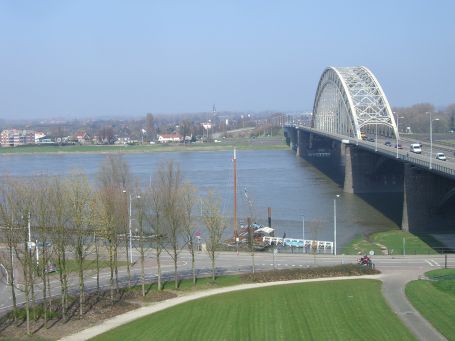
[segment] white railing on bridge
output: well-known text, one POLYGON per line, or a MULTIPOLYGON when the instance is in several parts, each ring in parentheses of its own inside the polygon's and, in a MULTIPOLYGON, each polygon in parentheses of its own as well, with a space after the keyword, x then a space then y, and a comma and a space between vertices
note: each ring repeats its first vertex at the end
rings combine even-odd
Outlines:
POLYGON ((329 241, 307 240, 300 239, 294 238, 286 238, 263 236, 263 243, 270 246, 275 245, 279 246, 277 245, 292 247, 309 249, 316 250, 319 252, 330 250, 333 250, 333 242, 329 241))
POLYGON ((428 158, 418 157, 412 153, 399 149, 398 158, 396 157, 397 153, 396 148, 386 147, 381 144, 377 144, 374 142, 365 141, 354 138, 336 134, 321 131, 314 128, 300 125, 295 127, 298 129, 302 129, 322 135, 339 141, 346 144, 356 145, 373 152, 379 153, 385 156, 420 166, 424 169, 447 176, 455 177, 455 166, 450 163, 444 163, 437 160, 432 160, 431 169, 428 158))

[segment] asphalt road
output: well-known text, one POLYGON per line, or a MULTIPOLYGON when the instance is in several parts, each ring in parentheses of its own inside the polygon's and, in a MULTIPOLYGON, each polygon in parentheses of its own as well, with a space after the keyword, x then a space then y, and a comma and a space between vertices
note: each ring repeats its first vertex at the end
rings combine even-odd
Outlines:
MULTIPOLYGON (((445 266, 445 259, 444 255, 414 256, 384 256, 371 256, 376 268, 382 272, 380 278, 383 282, 383 293, 392 309, 418 338, 422 340, 445 340, 425 319, 423 319, 407 300, 404 294, 404 288, 407 282, 417 279, 427 271, 440 268, 445 266)), ((295 268, 353 263, 357 262, 358 256, 328 255, 254 253, 256 271, 276 269, 295 268)), ((228 274, 246 272, 250 272, 252 268, 252 256, 247 253, 223 252, 218 254, 216 265, 218 274, 228 274)), ((211 275, 210 259, 205 252, 198 252, 196 259, 196 264, 198 276, 211 275)), ((11 309, 11 300, 10 289, 6 285, 4 278, 0 286, 0 314, 11 309)), ((191 262, 190 255, 186 252, 181 254, 178 264, 180 276, 191 277, 191 262)), ((163 278, 173 280, 173 261, 167 254, 162 256, 162 266, 163 278)), ((153 256, 148 256, 146 263, 146 277, 150 280, 156 279, 156 262, 153 256)), ((87 273, 85 284, 88 289, 96 287, 96 274, 92 271, 87 273)), ((51 279, 52 294, 57 295, 60 287, 57 274, 51 279)), ((140 264, 136 263, 132 268, 132 272, 134 281, 140 282, 140 264)), ((78 281, 76 276, 70 276, 70 291, 78 292, 78 281)), ((105 270, 101 275, 102 286, 109 287, 109 272, 105 270)), ((455 268, 455 255, 448 255, 447 260, 447 267, 455 268)), ((127 278, 126 267, 118 270, 122 282, 126 284, 127 278)), ((17 296, 19 304, 24 301, 24 294, 18 291, 17 296)), ((38 283, 35 293, 40 294, 40 287, 38 283)), ((133 258, 137 260, 137 253, 133 258)))
MULTIPOLYGON (((330 255, 289 254, 281 253, 276 254, 270 253, 255 253, 255 266, 257 271, 265 270, 291 268, 299 268, 350 263, 356 263, 359 257, 340 255, 336 256, 330 255)), ((423 272, 439 268, 444 266, 444 256, 437 255, 429 256, 373 256, 373 261, 378 269, 382 271, 389 270, 411 270, 423 272)), ((218 275, 246 272, 250 272, 252 268, 252 257, 249 253, 222 252, 217 257, 216 266, 218 275)), ((12 304, 10 290, 6 283, 6 277, 1 275, 0 290, 0 314, 10 309, 12 304)), ((208 255, 203 252, 199 252, 196 257, 197 276, 211 275, 211 264, 208 255)), ((189 253, 185 252, 181 254, 178 264, 179 276, 186 277, 191 277, 191 259, 189 253)), ((169 255, 162 254, 162 274, 165 279, 173 279, 173 262, 169 255)), ((146 259, 145 271, 147 279, 152 280, 157 277, 156 268, 156 262, 153 255, 146 259)), ((96 287, 96 274, 94 270, 86 271, 85 285, 88 289, 96 287)), ((51 281, 51 293, 55 295, 60 292, 60 285, 57 274, 53 274, 51 281)), ((101 285, 105 287, 109 286, 109 269, 104 269, 100 276, 101 285)), ((135 281, 140 281, 140 265, 137 261, 132 268, 132 276, 135 281)), ((77 276, 69 276, 70 290, 78 291, 78 281, 77 276)), ((127 282, 127 274, 126 267, 119 268, 119 276, 122 282, 127 282)), ((24 294, 17 289, 16 295, 19 303, 24 302, 24 294)), ((455 267, 455 256, 448 257, 448 267, 455 267)), ((39 296, 42 284, 38 283, 35 291, 39 296)), ((138 260, 138 255, 134 254, 134 260, 138 260)))

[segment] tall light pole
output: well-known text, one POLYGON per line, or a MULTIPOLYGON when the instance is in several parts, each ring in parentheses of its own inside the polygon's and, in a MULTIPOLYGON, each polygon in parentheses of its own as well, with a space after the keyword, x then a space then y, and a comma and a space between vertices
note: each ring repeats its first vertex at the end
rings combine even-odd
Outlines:
POLYGON ((376 122, 375 129, 375 149, 376 153, 378 149, 378 144, 377 146, 378 141, 376 140, 378 140, 377 127, 378 129, 377 124, 376 122))
POLYGON ((399 116, 399 113, 397 112, 393 112, 396 114, 397 124, 396 142, 396 158, 399 158, 399 151, 398 153, 399 145, 399 120, 400 118, 404 118, 403 116, 399 116))
POLYGON ((333 252, 335 256, 337 255, 336 250, 336 241, 337 237, 336 228, 336 200, 341 196, 337 194, 333 201, 334 205, 334 237, 333 248, 333 252))
MULTIPOLYGON (((130 260, 130 264, 133 264, 132 244, 132 198, 133 200, 131 192, 129 195, 129 208, 128 212, 129 218, 128 229, 129 227, 129 250, 130 260)), ((141 198, 140 195, 136 195, 136 198, 139 199, 141 198)), ((127 193, 127 191, 123 189, 123 193, 127 193)))
POLYGON ((303 215, 302 216, 302 248, 303 252, 301 253, 305 253, 305 238, 304 240, 305 234, 305 219, 303 215))
POLYGON ((439 121, 439 118, 432 119, 432 112, 429 112, 430 116, 430 154, 429 165, 429 169, 432 169, 432 163, 433 147, 432 130, 432 122, 435 121, 439 121))

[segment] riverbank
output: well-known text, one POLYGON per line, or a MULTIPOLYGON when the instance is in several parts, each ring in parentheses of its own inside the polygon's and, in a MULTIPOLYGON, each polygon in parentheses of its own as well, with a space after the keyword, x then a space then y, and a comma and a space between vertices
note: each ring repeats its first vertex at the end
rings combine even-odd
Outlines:
POLYGON ((207 151, 222 151, 231 150, 235 147, 239 150, 286 150, 290 148, 285 144, 283 137, 279 136, 277 137, 264 137, 252 139, 248 138, 242 139, 228 139, 218 143, 203 143, 181 144, 126 145, 77 145, 55 146, 34 146, 4 147, 0 148, 0 156, 6 155, 27 154, 52 154, 75 153, 89 153, 93 154, 114 153, 144 153, 167 152, 184 152, 207 151))

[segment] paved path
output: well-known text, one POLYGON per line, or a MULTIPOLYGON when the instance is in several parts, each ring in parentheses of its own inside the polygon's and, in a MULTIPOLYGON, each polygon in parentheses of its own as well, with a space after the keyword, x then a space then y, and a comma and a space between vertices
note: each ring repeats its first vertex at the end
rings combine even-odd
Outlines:
POLYGON ((442 335, 424 318, 420 314, 407 299, 405 293, 405 287, 408 282, 418 279, 418 278, 429 269, 396 269, 392 270, 388 269, 381 274, 381 279, 383 282, 382 292, 386 300, 393 310, 415 336, 420 340, 429 340, 434 341, 447 339, 442 335))
POLYGON ((171 299, 149 306, 140 308, 115 317, 107 320, 96 326, 87 329, 75 334, 63 338, 60 340, 85 340, 132 321, 139 318, 182 303, 217 294, 241 290, 279 285, 310 282, 352 279, 378 279, 383 281, 383 293, 387 301, 394 311, 416 337, 420 340, 446 340, 443 336, 432 327, 412 306, 407 300, 404 293, 404 287, 407 282, 416 279, 425 271, 425 269, 406 271, 400 270, 388 270, 379 275, 375 275, 355 277, 341 277, 286 281, 251 284, 247 284, 198 292, 192 294, 171 299))

